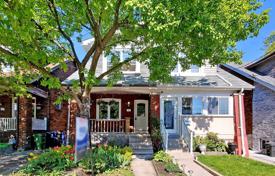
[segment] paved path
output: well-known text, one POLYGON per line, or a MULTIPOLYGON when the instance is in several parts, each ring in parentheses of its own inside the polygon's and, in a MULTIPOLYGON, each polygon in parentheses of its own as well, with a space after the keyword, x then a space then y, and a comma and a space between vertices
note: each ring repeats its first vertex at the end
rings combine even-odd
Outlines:
POLYGON ((275 157, 271 157, 266 155, 257 153, 258 152, 252 151, 250 149, 249 154, 249 158, 263 162, 268 164, 272 164, 275 165, 275 157))
POLYGON ((190 153, 184 152, 183 152, 180 150, 177 150, 173 151, 168 151, 168 152, 183 169, 184 167, 184 172, 190 175, 195 176, 212 176, 212 174, 211 174, 203 168, 197 164, 192 160, 194 159, 193 157, 190 153))
POLYGON ((16 171, 26 163, 26 159, 28 155, 29 151, 25 151, 23 152, 16 152, 6 156, 0 156, 0 175, 7 175, 11 174, 11 173, 16 171))
POLYGON ((157 176, 156 172, 155 171, 154 167, 151 161, 149 160, 145 160, 147 159, 139 158, 138 156, 136 157, 135 157, 131 163, 131 167, 135 176, 157 176))

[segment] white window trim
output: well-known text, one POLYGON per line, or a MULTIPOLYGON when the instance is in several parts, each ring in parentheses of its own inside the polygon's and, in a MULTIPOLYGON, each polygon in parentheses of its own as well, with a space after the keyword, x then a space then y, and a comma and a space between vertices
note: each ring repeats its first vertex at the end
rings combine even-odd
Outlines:
MULTIPOLYGON (((135 71, 122 71, 123 74, 133 74, 140 73, 140 62, 139 62, 135 60, 134 61, 136 62, 136 66, 135 71)), ((103 58, 103 65, 102 63, 103 67, 103 72, 106 72, 108 68, 107 57, 105 57, 105 53, 104 51, 103 58)), ((128 49, 126 48, 122 48, 124 49, 114 49, 114 51, 116 51, 120 53, 120 62, 124 61, 122 59, 123 56, 121 55, 123 54, 122 52, 128 49)))
POLYGON ((97 99, 96 102, 96 119, 99 120, 121 120, 121 99, 113 98, 99 98, 101 99, 97 99), (108 115, 107 119, 99 119, 99 108, 98 101, 104 101, 106 102, 115 101, 119 102, 119 118, 117 119, 111 119, 110 116, 110 106, 108 106, 108 115))
POLYGON ((191 68, 187 70, 183 71, 182 72, 182 68, 179 62, 178 61, 177 66, 178 70, 176 71, 173 70, 171 73, 172 76, 203 76, 205 75, 204 70, 204 66, 199 67, 199 71, 197 72, 193 72, 192 73, 191 68))

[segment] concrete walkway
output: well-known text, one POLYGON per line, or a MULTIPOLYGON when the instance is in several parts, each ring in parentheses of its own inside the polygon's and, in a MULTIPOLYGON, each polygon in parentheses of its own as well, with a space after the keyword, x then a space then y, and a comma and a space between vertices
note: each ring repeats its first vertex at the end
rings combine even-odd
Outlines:
POLYGON ((135 176, 157 176, 156 172, 155 171, 154 167, 151 161, 138 156, 136 156, 131 163, 131 167, 135 176))
POLYGON ((249 154, 249 158, 263 162, 269 164, 275 165, 275 157, 271 157, 263 154, 261 154, 255 151, 251 151, 250 149, 249 154))
POLYGON ((28 154, 31 151, 25 151, 21 152, 15 152, 9 155, 5 156, 0 156, 0 175, 8 175, 14 172, 15 172, 26 163, 28 154))
POLYGON ((212 174, 211 174, 203 168, 197 164, 192 160, 194 159, 193 157, 190 153, 186 152, 182 152, 181 150, 177 150, 173 151, 168 151, 168 155, 169 153, 179 165, 183 168, 185 173, 194 176, 212 176, 212 174))

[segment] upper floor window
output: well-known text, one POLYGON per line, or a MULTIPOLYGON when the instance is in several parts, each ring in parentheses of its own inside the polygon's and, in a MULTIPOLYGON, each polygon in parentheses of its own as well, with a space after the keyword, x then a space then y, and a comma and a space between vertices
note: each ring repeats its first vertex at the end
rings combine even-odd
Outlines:
POLYGON ((203 68, 202 70, 199 66, 195 65, 190 65, 190 68, 186 70, 182 70, 182 67, 180 63, 177 63, 177 64, 174 70, 171 72, 172 76, 185 76, 200 75, 204 74, 203 72, 203 68))
POLYGON ((192 73, 198 73, 199 71, 199 67, 196 65, 191 65, 190 70, 192 73))
MULTIPOLYGON (((125 73, 133 73, 140 72, 139 63, 137 61, 133 60, 122 66, 121 70, 125 73)), ((122 62, 130 58, 131 58, 131 54, 130 50, 115 50, 117 51, 113 51, 113 55, 117 56, 118 57, 120 62, 122 62)), ((109 70, 113 65, 112 58, 112 54, 105 56, 107 64, 107 70, 109 70)))

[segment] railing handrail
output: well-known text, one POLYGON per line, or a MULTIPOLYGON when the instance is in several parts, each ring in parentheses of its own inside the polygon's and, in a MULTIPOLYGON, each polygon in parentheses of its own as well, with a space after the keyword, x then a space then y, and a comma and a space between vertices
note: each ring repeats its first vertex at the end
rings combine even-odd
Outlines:
POLYGON ((124 121, 127 119, 89 119, 92 121, 124 121))
POLYGON ((6 118, 2 118, 1 116, 0 121, 0 131, 4 131, 15 130, 17 129, 17 119, 15 118, 10 118, 12 117, 6 118))
POLYGON ((168 149, 168 134, 165 127, 164 122, 163 120, 160 120, 161 136, 162 134, 163 142, 163 147, 165 151, 168 149))
POLYGON ((184 140, 188 147, 190 153, 192 154, 193 152, 193 131, 190 129, 188 127, 185 123, 186 116, 180 115, 179 122, 180 126, 179 129, 179 133, 180 135, 184 140))

